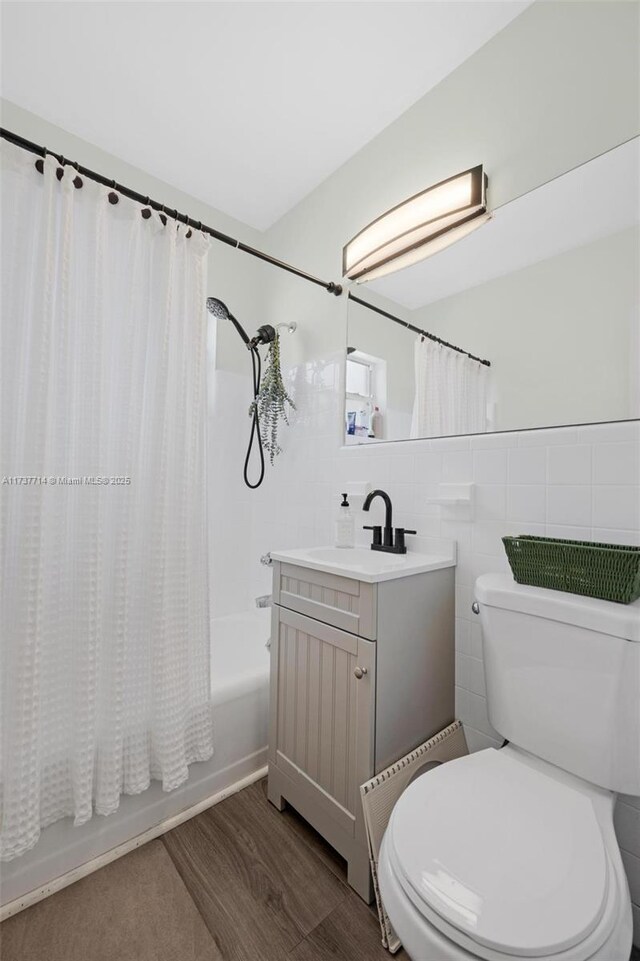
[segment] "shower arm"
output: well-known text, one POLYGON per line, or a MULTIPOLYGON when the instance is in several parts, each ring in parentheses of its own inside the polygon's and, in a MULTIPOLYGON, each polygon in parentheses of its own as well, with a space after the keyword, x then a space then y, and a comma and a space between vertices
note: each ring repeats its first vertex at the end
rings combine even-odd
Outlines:
POLYGON ((297 321, 293 321, 286 323, 280 323, 276 325, 276 332, 282 329, 286 329, 290 334, 294 333, 297 329, 297 321))

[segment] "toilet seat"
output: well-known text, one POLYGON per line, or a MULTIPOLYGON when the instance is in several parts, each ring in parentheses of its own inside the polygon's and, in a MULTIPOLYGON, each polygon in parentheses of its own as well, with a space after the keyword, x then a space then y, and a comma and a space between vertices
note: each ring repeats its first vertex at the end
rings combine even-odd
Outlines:
POLYGON ((476 957, 566 957, 591 956, 612 932, 617 910, 617 886, 602 830, 588 791, 576 789, 577 778, 553 776, 554 769, 541 770, 523 761, 517 751, 507 748, 500 751, 488 750, 450 762, 414 782, 396 803, 385 837, 385 849, 390 868, 404 893, 425 920, 476 957))

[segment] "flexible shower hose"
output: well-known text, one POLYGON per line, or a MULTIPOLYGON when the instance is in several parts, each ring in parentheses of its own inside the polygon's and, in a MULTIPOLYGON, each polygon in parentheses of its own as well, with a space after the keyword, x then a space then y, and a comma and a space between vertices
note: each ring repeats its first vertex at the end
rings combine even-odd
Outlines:
POLYGON ((252 363, 254 399, 255 403, 253 414, 249 441, 244 466, 244 482, 249 489, 256 489, 262 484, 265 473, 265 464, 263 447, 260 429, 257 400, 260 388, 261 372, 261 359, 257 347, 255 346, 250 349, 252 363), (257 437, 260 465, 260 473, 256 483, 251 483, 248 476, 249 463, 254 443, 257 437))

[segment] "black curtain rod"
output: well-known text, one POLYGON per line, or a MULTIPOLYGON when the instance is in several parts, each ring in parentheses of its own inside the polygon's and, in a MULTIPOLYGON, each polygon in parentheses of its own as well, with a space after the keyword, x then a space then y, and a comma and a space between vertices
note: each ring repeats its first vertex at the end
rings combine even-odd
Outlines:
POLYGON ((490 367, 491 363, 487 359, 482 359, 454 345, 449 343, 434 335, 413 325, 390 313, 358 297, 349 292, 348 297, 355 302, 399 324, 407 329, 441 345, 463 354, 471 359, 476 361, 485 366, 490 367))
MULTIPOLYGON (((324 288, 328 292, 338 296, 342 293, 342 286, 333 282, 326 282, 296 267, 248 245, 224 233, 195 220, 185 215, 116 182, 107 178, 103 175, 80 165, 42 146, 36 144, 4 128, 0 128, 0 137, 23 149, 43 157, 47 155, 53 156, 62 166, 70 165, 77 173, 112 189, 133 200, 153 209, 194 229, 204 232, 219 241, 324 288)), ((114 204, 118 197, 114 197, 114 204)))

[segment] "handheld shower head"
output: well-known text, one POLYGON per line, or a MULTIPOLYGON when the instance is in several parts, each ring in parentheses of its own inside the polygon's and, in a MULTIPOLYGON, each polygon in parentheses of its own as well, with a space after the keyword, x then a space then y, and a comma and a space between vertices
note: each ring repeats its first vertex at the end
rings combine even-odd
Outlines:
POLYGON ((221 319, 229 319, 231 316, 230 312, 224 302, 214 297, 208 297, 206 303, 207 309, 214 317, 221 319))
POLYGON ((213 297, 208 297, 206 303, 208 311, 216 318, 231 321, 247 347, 252 346, 248 335, 244 329, 237 320, 231 313, 226 305, 220 299, 213 297))

